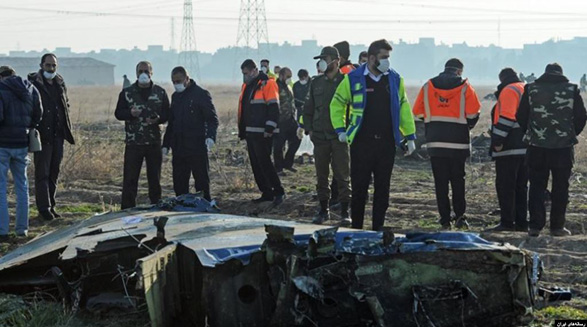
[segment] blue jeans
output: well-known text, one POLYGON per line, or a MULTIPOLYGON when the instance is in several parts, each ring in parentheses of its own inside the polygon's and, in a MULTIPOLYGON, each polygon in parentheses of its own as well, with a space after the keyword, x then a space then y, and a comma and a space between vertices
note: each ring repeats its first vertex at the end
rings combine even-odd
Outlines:
POLYGON ((12 173, 15 186, 15 191, 17 200, 16 215, 16 233, 27 231, 28 227, 29 209, 29 200, 27 174, 27 167, 30 162, 28 155, 28 148, 0 148, 0 235, 7 235, 9 230, 9 216, 7 198, 7 185, 8 169, 12 173))

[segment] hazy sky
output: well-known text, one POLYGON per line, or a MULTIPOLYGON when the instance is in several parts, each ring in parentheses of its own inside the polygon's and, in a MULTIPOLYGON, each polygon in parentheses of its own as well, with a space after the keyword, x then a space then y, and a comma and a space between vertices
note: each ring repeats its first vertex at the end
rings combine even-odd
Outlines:
MULTIPOLYGON (((466 42, 470 45, 498 44, 505 47, 520 47, 525 43, 541 42, 553 38, 569 39, 575 36, 587 36, 587 0, 567 0, 563 2, 548 0, 442 0, 360 0, 266 0, 265 5, 270 42, 299 44, 302 39, 317 39, 319 44, 330 44, 345 39, 353 43, 369 44, 373 39, 384 38, 396 42, 400 39, 415 43, 419 37, 435 37, 438 43, 457 43, 466 42)), ((171 43, 171 17, 175 17, 175 48, 179 47, 181 36, 183 0, 0 0, 0 53, 6 53, 10 50, 41 50, 45 48, 52 50, 56 47, 72 47, 74 51, 88 51, 103 48, 144 48, 148 45, 157 44, 169 47, 171 43)), ((198 50, 212 52, 217 48, 236 44, 240 0, 194 0, 194 22, 198 50)))

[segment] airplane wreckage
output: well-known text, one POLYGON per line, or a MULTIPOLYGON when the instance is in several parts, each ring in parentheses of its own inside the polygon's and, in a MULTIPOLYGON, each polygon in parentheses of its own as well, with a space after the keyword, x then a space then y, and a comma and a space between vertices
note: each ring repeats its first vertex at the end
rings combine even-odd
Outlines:
POLYGON ((193 195, 164 200, 158 205, 96 215, 73 226, 38 237, 0 259, 0 293, 20 294, 52 290, 72 310, 132 310, 147 305, 152 326, 509 326, 523 325, 532 321, 542 264, 536 254, 509 245, 489 242, 472 233, 448 232, 395 235, 390 231, 376 232, 221 214, 205 200, 193 195))

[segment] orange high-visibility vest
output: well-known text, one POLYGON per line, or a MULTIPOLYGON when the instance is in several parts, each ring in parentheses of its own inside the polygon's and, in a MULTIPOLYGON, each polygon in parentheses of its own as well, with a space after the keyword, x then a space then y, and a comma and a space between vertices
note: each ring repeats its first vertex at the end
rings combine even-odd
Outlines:
POLYGON ((347 74, 351 72, 356 69, 354 65, 350 64, 349 64, 340 68, 340 69, 343 74, 347 74))
POLYGON ((496 109, 494 113, 493 125, 497 125, 501 116, 513 121, 516 121, 516 115, 522 96, 524 92, 524 83, 520 82, 510 84, 503 89, 498 100, 496 105, 496 109))
POLYGON ((437 89, 430 80, 421 89, 416 100, 413 111, 415 116, 424 120, 426 128, 426 144, 428 151, 431 156, 437 155, 440 156, 445 155, 446 150, 453 150, 470 152, 469 120, 478 118, 481 106, 480 102, 472 86, 466 79, 463 84, 455 88, 449 90, 437 89))
POLYGON ((521 82, 508 84, 500 93, 498 100, 492 111, 492 124, 491 133, 492 141, 491 154, 493 158, 512 156, 524 156, 526 153, 526 145, 523 140, 524 133, 517 121, 516 116, 523 93, 525 84, 521 82), (502 147, 500 151, 495 151, 494 145, 502 147))

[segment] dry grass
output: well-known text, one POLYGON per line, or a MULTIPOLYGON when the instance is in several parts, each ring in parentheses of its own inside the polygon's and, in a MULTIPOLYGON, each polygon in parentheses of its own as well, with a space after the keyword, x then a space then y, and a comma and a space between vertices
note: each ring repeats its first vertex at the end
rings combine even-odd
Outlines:
MULTIPOLYGON (((71 104, 71 117, 78 143, 75 147, 67 147, 64 162, 64 179, 118 179, 122 165, 123 139, 123 122, 117 121, 114 116, 114 111, 120 91, 120 87, 71 87, 69 93, 71 104)), ((220 118, 219 147, 232 145, 236 137, 236 121, 239 92, 239 88, 234 86, 214 85, 208 88, 212 96, 220 118)), ((491 121, 490 114, 494 102, 482 100, 482 113, 479 122, 472 132, 472 135, 478 135, 489 130, 491 121)), ((586 136, 580 136, 580 143, 576 148, 576 170, 587 174, 587 140, 586 136)), ((412 104, 417 96, 419 87, 407 87, 408 96, 412 104)), ((493 92, 494 88, 486 87, 477 87, 477 93, 481 99, 486 95, 493 92)), ((172 85, 164 85, 171 96, 172 92, 172 85)))
MULTIPOLYGON (((65 227, 87 217, 97 211, 115 209, 120 201, 124 146, 124 123, 114 119, 114 111, 120 89, 116 87, 71 87, 69 91, 72 111, 71 117, 77 142, 75 146, 66 145, 58 196, 58 209, 64 214, 64 218, 47 223, 34 218, 34 205, 31 214, 31 226, 28 239, 15 238, 11 244, 0 245, 0 255, 14 249, 24 242, 44 232, 65 227)), ((257 191, 250 168, 244 142, 238 142, 236 134, 236 116, 239 87, 211 86, 210 91, 219 114, 220 122, 217 144, 210 158, 211 191, 225 213, 310 222, 316 206, 311 197, 315 187, 314 169, 313 165, 300 165, 296 174, 281 178, 289 198, 278 208, 253 205, 248 200, 256 197, 257 191)), ((437 210, 434 198, 432 176, 428 163, 399 159, 396 165, 392 179, 391 204, 385 223, 399 232, 413 230, 433 230, 437 228, 437 210)), ((467 165, 467 188, 468 214, 473 231, 479 231, 495 223, 498 217, 488 214, 498 207, 495 195, 493 163, 467 165)), ((569 206, 568 227, 576 234, 585 233, 587 207, 584 203, 585 183, 579 179, 571 184, 572 199, 569 206)), ((487 131, 490 125, 490 112, 494 102, 482 101, 482 115, 473 135, 487 131)), ((587 174, 587 141, 583 136, 576 151, 577 163, 575 170, 587 174)), ((172 196, 171 164, 163 164, 162 178, 163 196, 172 196)), ((586 283, 575 283, 558 279, 554 268, 549 271, 551 281, 573 286, 584 299, 587 292, 586 283)), ((143 172, 139 186, 139 204, 147 203, 146 179, 143 172)), ((413 103, 418 91, 418 87, 407 87, 408 97, 413 103)), ((480 98, 494 90, 487 87, 477 87, 480 98)), ((86 326, 104 326, 103 322, 94 321, 86 326)), ((10 193, 10 208, 14 208, 14 194, 10 193)), ((366 228, 370 223, 370 217, 366 217, 366 228)), ((170 84, 165 87, 170 92, 170 84)))

